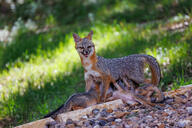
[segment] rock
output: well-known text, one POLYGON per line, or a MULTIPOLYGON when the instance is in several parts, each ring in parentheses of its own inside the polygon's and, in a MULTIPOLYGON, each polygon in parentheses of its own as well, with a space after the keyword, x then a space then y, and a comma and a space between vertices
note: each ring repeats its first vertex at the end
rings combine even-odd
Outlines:
POLYGON ((153 117, 149 115, 145 117, 149 120, 153 119, 153 117))
POLYGON ((120 118, 126 115, 127 114, 129 114, 129 112, 116 112, 115 115, 116 118, 120 118))
POLYGON ((129 118, 132 122, 136 122, 140 119, 139 118, 134 116, 134 117, 129 118))
POLYGON ((190 123, 190 120, 181 120, 177 123, 180 128, 184 128, 186 126, 190 123))
POLYGON ((110 126, 105 126, 102 128, 110 128, 110 126))
POLYGON ((100 126, 105 126, 107 123, 108 122, 104 120, 100 120, 99 123, 100 126))
POLYGON ((123 128, 132 128, 132 124, 130 125, 126 123, 123 123, 123 128))
POLYGON ((83 122, 84 126, 86 127, 90 126, 90 121, 87 121, 83 122))
POLYGON ((114 117, 110 117, 106 120, 109 122, 115 121, 116 118, 114 117))
POLYGON ((173 111, 169 109, 165 109, 164 112, 165 112, 169 115, 173 114, 173 111))
POLYGON ((53 128, 51 127, 55 128, 53 127, 58 123, 55 121, 50 121, 52 122, 47 122, 45 125, 46 128, 53 128))
POLYGON ((81 119, 86 119, 84 120, 88 119, 87 115, 85 115, 81 117, 83 118, 81 119))
POLYGON ((189 115, 192 115, 192 107, 188 107, 186 108, 189 115))
POLYGON ((66 124, 66 125, 71 124, 73 124, 74 123, 72 119, 67 119, 66 124))
POLYGON ((170 104, 174 102, 174 99, 172 98, 167 98, 165 101, 166 104, 170 104))
POLYGON ((108 113, 112 113, 114 111, 111 109, 112 108, 108 109, 107 110, 108 113))
POLYGON ((82 126, 83 125, 83 121, 79 121, 75 123, 77 126, 82 126))
POLYGON ((107 112, 107 109, 103 109, 100 113, 102 117, 106 117, 110 114, 107 112))
POLYGON ((168 116, 169 114, 165 112, 162 112, 162 116, 168 116))
POLYGON ((116 124, 114 120, 113 122, 112 120, 111 125, 115 125, 116 124))
MULTIPOLYGON (((69 124, 65 126, 68 128, 75 128, 75 125, 73 124, 69 124)), ((60 127, 55 127, 58 128, 62 128, 60 127)), ((63 126, 63 128, 64 128, 64 127, 63 126)))
POLYGON ((120 123, 122 121, 119 117, 118 119, 115 119, 115 122, 120 123))
POLYGON ((113 128, 117 128, 117 126, 115 125, 113 125, 109 127, 113 128))
POLYGON ((89 124, 93 126, 94 125, 97 123, 93 120, 89 120, 89 124))
POLYGON ((93 109, 92 112, 95 116, 96 115, 101 111, 98 109, 93 109))
POLYGON ((98 125, 96 125, 92 128, 100 128, 100 126, 98 125))
POLYGON ((165 128, 165 125, 164 124, 160 124, 159 126, 158 124, 158 128, 165 128))

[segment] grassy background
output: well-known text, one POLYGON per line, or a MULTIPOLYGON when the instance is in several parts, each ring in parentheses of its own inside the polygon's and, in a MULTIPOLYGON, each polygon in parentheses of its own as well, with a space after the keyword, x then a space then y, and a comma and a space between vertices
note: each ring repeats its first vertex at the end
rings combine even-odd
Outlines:
MULTIPOLYGON (((27 0, 21 4, 16 3, 16 10, 4 12, 0 17, 0 29, 7 28, 10 32, 14 26, 19 26, 17 33, 11 41, 4 41, 0 42, 0 127, 10 127, 19 125, 28 122, 39 119, 49 112, 55 109, 60 105, 64 103, 67 98, 72 94, 78 92, 83 92, 85 85, 83 71, 78 54, 75 50, 72 35, 73 31, 77 33, 82 37, 88 34, 89 30, 94 30, 93 39, 98 55, 108 58, 120 57, 137 53, 142 53, 151 55, 157 58, 160 64, 163 76, 159 86, 164 90, 178 88, 179 86, 192 83, 192 26, 190 23, 192 19, 192 0, 119 0, 108 1, 98 0, 61 0, 53 1, 43 0, 36 2, 32 0, 27 0), (34 29, 29 29, 24 25, 30 18, 38 26, 34 29)), ((0 3, 1 10, 3 4, 0 3)))

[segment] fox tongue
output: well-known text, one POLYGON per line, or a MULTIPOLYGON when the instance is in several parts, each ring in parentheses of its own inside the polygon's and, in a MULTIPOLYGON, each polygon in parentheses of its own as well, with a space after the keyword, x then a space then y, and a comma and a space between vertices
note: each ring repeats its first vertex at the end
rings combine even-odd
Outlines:
POLYGON ((82 54, 86 57, 88 57, 88 54, 82 54))

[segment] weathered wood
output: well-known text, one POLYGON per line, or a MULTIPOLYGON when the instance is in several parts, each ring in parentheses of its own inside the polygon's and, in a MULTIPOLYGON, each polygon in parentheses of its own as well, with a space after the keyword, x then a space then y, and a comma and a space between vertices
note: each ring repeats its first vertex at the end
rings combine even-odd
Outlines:
POLYGON ((46 123, 51 121, 55 121, 51 118, 46 118, 44 119, 43 119, 35 121, 25 124, 15 127, 16 128, 44 128, 46 123))
POLYGON ((119 100, 116 100, 108 102, 101 104, 94 105, 86 108, 85 109, 81 109, 74 111, 69 112, 61 114, 57 116, 56 121, 60 122, 64 122, 68 119, 70 118, 71 119, 75 121, 77 121, 84 115, 90 114, 92 111, 92 110, 97 108, 98 109, 104 109, 102 108, 110 109, 114 109, 120 107, 122 104, 123 106, 123 103, 121 99, 117 99, 119 100))

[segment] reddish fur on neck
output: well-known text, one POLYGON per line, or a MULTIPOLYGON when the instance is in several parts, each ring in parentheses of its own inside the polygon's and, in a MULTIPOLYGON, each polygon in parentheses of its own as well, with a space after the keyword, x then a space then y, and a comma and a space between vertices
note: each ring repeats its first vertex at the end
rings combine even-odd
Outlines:
MULTIPOLYGON (((83 66, 84 67, 89 66, 91 64, 92 65, 91 69, 94 70, 98 69, 96 67, 97 59, 95 51, 94 52, 92 56, 90 56, 90 63, 85 62, 87 63, 85 63, 83 60, 84 58, 80 56, 81 62, 83 66)), ((86 69, 85 72, 87 72, 86 69)))

